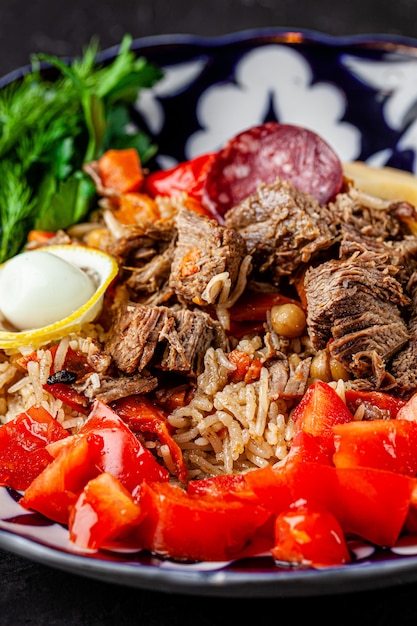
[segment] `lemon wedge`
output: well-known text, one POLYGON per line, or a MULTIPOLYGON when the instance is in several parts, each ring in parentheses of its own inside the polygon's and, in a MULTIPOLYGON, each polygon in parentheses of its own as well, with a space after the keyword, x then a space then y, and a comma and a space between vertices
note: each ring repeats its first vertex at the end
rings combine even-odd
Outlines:
POLYGON ((406 201, 417 207, 417 177, 411 173, 388 166, 378 167, 371 166, 361 161, 343 163, 343 172, 346 178, 351 179, 356 187, 368 194, 382 199, 396 201, 406 201))
MULTIPOLYGON (((79 330, 84 323, 95 321, 102 309, 105 291, 118 272, 118 264, 113 257, 97 249, 75 244, 46 246, 25 254, 34 255, 38 252, 46 252, 57 257, 68 264, 87 274, 94 284, 94 290, 86 292, 86 301, 77 304, 77 308, 61 319, 48 323, 44 326, 27 330, 0 330, 0 349, 13 352, 23 346, 29 346, 37 348, 51 341, 61 338, 67 334, 79 330)), ((59 264, 51 263, 55 271, 59 264)), ((65 270, 62 279, 65 288, 65 270)), ((48 307, 48 301, 45 301, 45 307, 48 307)), ((53 286, 53 281, 51 281, 51 289, 53 286)), ((51 301, 53 296, 51 291, 51 301)))

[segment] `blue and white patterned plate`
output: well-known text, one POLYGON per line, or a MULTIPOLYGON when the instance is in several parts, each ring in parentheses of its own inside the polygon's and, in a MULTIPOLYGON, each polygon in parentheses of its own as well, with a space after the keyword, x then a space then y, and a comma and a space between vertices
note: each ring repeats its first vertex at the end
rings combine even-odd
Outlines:
POLYGON ((312 32, 298 32, 277 29, 246 32, 214 39, 198 39, 188 36, 163 37, 139 40, 134 43, 135 50, 164 68, 165 78, 140 98, 136 108, 142 120, 159 144, 158 166, 166 167, 176 162, 219 149, 228 139, 251 126, 270 120, 305 126, 321 135, 335 150, 342 161, 363 160, 373 165, 389 165, 417 173, 417 42, 409 39, 379 36, 332 37, 312 32))
MULTIPOLYGON (((230 138, 245 129, 269 120, 301 125, 318 133, 331 145, 343 161, 362 160, 374 165, 388 165, 417 173, 417 41, 400 37, 377 35, 342 37, 331 37, 317 32, 262 29, 206 39, 182 35, 153 37, 133 41, 133 50, 164 69, 164 78, 152 89, 145 92, 135 106, 137 121, 146 128, 160 148, 154 165, 163 168, 204 153, 217 150, 230 138)), ((354 559, 351 564, 327 569, 279 569, 267 553, 225 563, 182 564, 156 558, 145 552, 114 551, 82 552, 70 544, 67 529, 20 507, 17 493, 0 487, 0 547, 45 564, 85 576, 134 587, 201 595, 263 597, 306 596, 356 591, 417 581, 417 537, 411 537, 390 549, 376 549, 362 542, 352 542, 350 546, 354 559)), ((27 66, 0 79, 0 89, 29 70, 27 66)), ((117 47, 101 52, 98 60, 106 62, 115 56, 117 47)))

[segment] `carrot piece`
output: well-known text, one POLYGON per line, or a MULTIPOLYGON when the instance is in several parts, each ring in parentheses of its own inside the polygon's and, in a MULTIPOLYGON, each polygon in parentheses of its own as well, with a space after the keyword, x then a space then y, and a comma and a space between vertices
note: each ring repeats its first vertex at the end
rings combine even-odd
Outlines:
POLYGON ((114 210, 114 215, 122 224, 132 224, 145 222, 148 223, 152 223, 160 218, 160 214, 157 203, 152 198, 146 194, 135 192, 131 192, 127 193, 122 193, 119 198, 119 203, 118 208, 114 210))
POLYGON ((201 257, 201 251, 197 248, 193 248, 187 252, 184 256, 181 261, 181 277, 187 277, 199 272, 198 262, 201 257))
POLYGON ((29 232, 27 240, 30 243, 37 243, 44 244, 48 243, 50 239, 56 235, 56 233, 52 231, 37 230, 35 229, 29 232))
POLYGON ((127 149, 111 149, 105 152, 98 160, 98 168, 103 186, 116 192, 123 193, 139 191, 142 185, 144 178, 138 152, 132 147, 127 149))

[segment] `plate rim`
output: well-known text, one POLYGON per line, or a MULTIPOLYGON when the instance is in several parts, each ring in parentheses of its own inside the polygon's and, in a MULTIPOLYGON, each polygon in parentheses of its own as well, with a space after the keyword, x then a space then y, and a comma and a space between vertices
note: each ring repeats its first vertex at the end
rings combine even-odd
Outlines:
MULTIPOLYGON (((348 46, 370 49, 384 49, 391 52, 400 49, 404 54, 413 51, 417 57, 417 37, 413 37, 399 34, 381 33, 355 33, 343 35, 334 35, 321 30, 304 28, 272 26, 266 26, 233 31, 219 35, 198 35, 190 33, 171 33, 132 37, 131 50, 137 53, 147 48, 159 48, 173 45, 183 47, 189 46, 214 48, 258 41, 275 43, 316 44, 335 48, 348 46)), ((0 77, 0 90, 15 81, 20 79, 32 71, 32 64, 29 62, 0 77)), ((98 52, 96 59, 98 63, 105 63, 115 57, 119 50, 121 43, 107 46, 98 52)), ((70 65, 78 55, 58 55, 63 62, 70 65)), ((40 70, 51 69, 51 65, 44 61, 39 64, 40 70)))
POLYGON ((160 592, 192 595, 226 597, 279 598, 344 595, 352 593, 400 586, 417 581, 417 556, 374 561, 365 560, 347 565, 316 569, 308 568, 269 571, 217 569, 209 570, 186 570, 171 563, 171 567, 166 569, 149 564, 130 562, 121 562, 74 552, 69 552, 8 530, 0 529, 0 548, 31 561, 75 575, 125 587, 145 589, 160 592))

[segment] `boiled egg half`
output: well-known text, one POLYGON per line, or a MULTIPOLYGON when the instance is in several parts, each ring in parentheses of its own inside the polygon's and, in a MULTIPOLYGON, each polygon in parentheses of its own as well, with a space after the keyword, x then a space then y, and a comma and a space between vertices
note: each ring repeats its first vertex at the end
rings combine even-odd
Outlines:
POLYGON ((16 255, 0 267, 0 313, 2 329, 0 333, 0 349, 14 349, 26 345, 35 347, 61 337, 80 328, 83 323, 94 321, 101 310, 105 291, 118 272, 118 265, 114 258, 100 250, 73 244, 48 246, 16 255))

